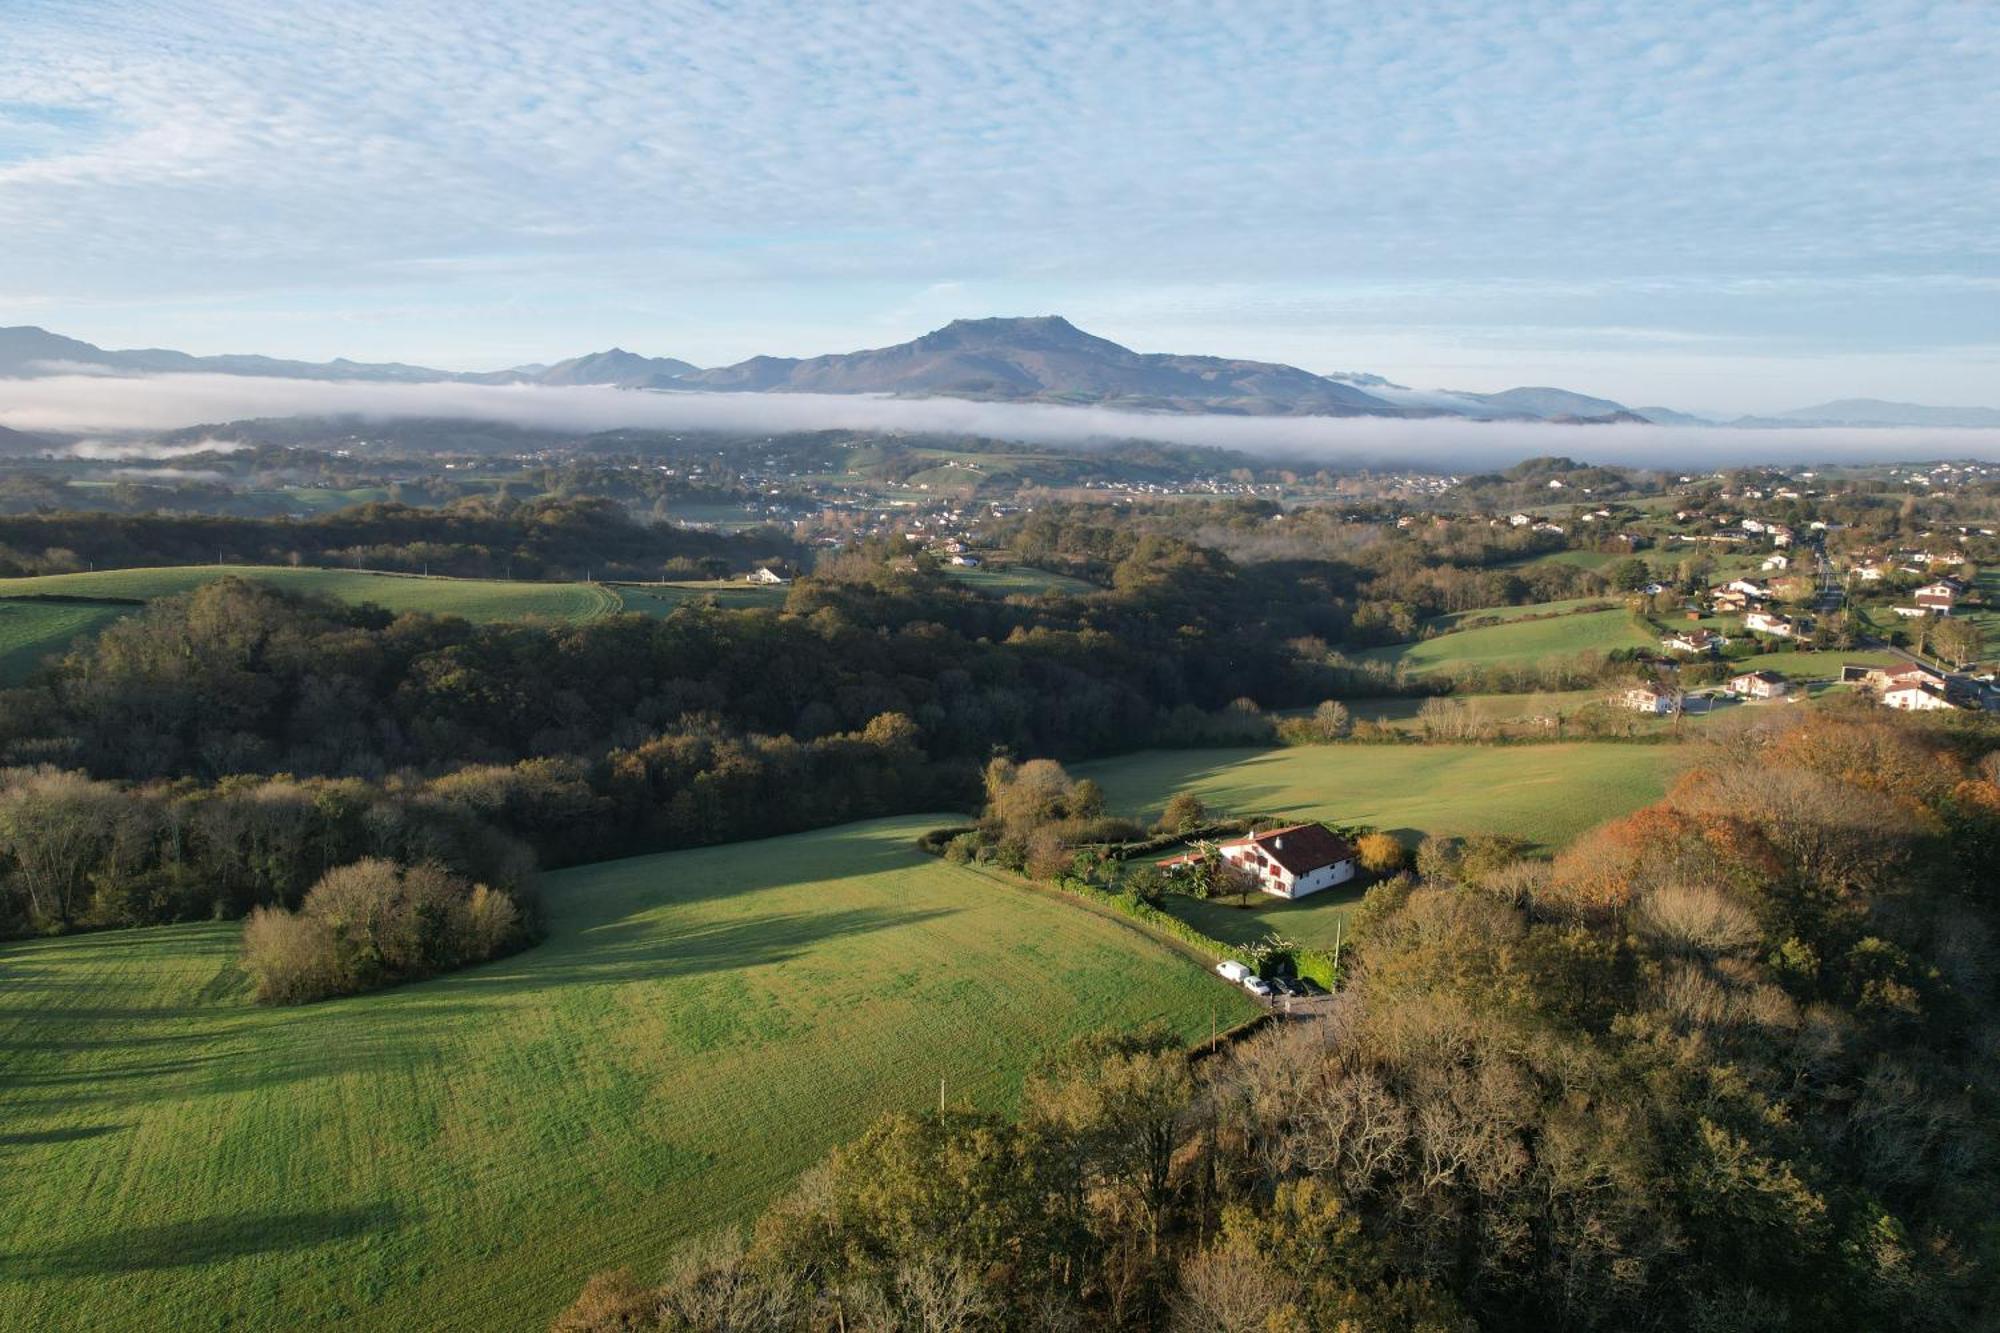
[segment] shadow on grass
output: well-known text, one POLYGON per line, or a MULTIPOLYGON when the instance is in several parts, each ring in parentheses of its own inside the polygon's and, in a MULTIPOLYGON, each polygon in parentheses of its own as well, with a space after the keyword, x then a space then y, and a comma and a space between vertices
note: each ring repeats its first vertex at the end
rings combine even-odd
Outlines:
MULTIPOLYGON (((549 941, 539 948, 403 990, 404 996, 421 1001, 421 1014, 434 1018, 439 1009, 433 1000, 447 1004, 585 985, 612 985, 735 972, 778 965, 806 956, 811 950, 843 938, 922 925, 954 914, 958 909, 947 907, 897 909, 868 907, 838 911, 768 914, 727 922, 702 923, 676 930, 649 921, 624 919, 591 928, 567 939, 549 941)), ((358 1021, 370 1006, 353 1005, 358 1021)), ((385 1002, 397 992, 383 992, 385 1002)))
POLYGON ((120 1124, 105 1124, 38 1131, 0 1133, 0 1148, 34 1146, 82 1141, 117 1132, 129 1126, 120 1124))
POLYGON ((353 1208, 291 1212, 244 1212, 168 1224, 104 1231, 80 1242, 50 1250, 0 1253, 0 1277, 33 1280, 104 1276, 202 1266, 241 1257, 306 1248, 396 1227, 405 1220, 394 1204, 378 1203, 353 1208))

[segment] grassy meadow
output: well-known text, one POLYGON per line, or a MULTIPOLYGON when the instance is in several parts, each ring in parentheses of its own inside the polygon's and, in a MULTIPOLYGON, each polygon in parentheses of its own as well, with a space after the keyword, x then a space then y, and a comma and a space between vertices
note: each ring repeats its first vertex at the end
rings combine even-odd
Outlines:
MULTIPOLYGON (((1465 613, 1464 619, 1501 614, 1503 623, 1444 633, 1430 639, 1368 650, 1360 656, 1418 673, 1458 667, 1532 662, 1544 658, 1573 656, 1582 652, 1654 646, 1656 641, 1636 628, 1631 613, 1622 608, 1602 611, 1568 612, 1540 619, 1521 619, 1525 615, 1565 608, 1565 603, 1548 603, 1533 607, 1503 608, 1490 612, 1465 613)), ((1452 616, 1439 621, 1439 628, 1447 628, 1452 616)))
POLYGON ((1285 748, 1152 751, 1074 766, 1075 774, 1094 778, 1103 786, 1109 811, 1151 817, 1177 792, 1191 791, 1214 809, 1377 826, 1414 842, 1424 834, 1512 833, 1544 848, 1559 847, 1587 828, 1658 798, 1681 758, 1672 745, 1578 742, 1513 746, 1450 745, 1334 745, 1285 748))
POLYGON ((372 602, 393 612, 414 611, 492 621, 538 616, 567 620, 584 620, 619 611, 619 595, 600 585, 422 577, 325 568, 229 565, 204 565, 107 570, 0 580, 0 597, 51 596, 114 598, 145 600, 181 593, 230 574, 285 589, 354 603, 372 602))
POLYGON ((709 596, 724 607, 783 606, 788 590, 783 586, 761 585, 734 580, 730 581, 701 581, 637 584, 621 583, 607 586, 620 600, 620 610, 663 617, 680 605, 709 596))
POLYGON ((603 863, 546 877, 550 938, 527 953, 423 984, 290 1010, 249 1004, 234 924, 202 923, 17 943, 0 947, 0 1154, 10 1187, 0 1194, 0 1328, 542 1328, 593 1270, 622 1263, 650 1273, 676 1241, 749 1216, 804 1168, 888 1109, 934 1106, 941 1074, 952 1100, 1006 1108, 1035 1057, 1078 1033, 1162 1020, 1191 1040, 1256 1012, 1249 999, 1127 925, 920 855, 910 840, 944 816, 879 821, 786 838, 603 863))
MULTIPOLYGON (((1518 746, 1441 745, 1340 745, 1261 750, 1161 750, 1076 766, 1073 771, 1101 782, 1111 811, 1151 819, 1176 792, 1192 791, 1214 810, 1380 827, 1412 846, 1425 835, 1514 834, 1546 851, 1559 848, 1590 827, 1659 798, 1681 758, 1672 744, 1577 743, 1518 746)), ((1167 908, 1216 938, 1241 944, 1276 933, 1309 945, 1328 946, 1360 891, 1337 888, 1298 901, 1258 900, 1254 909, 1169 897, 1167 908)))
POLYGON ((0 685, 17 684, 46 657, 135 609, 132 605, 37 602, 36 597, 104 598, 135 602, 181 593, 231 574, 289 590, 352 603, 370 602, 397 613, 412 611, 491 622, 537 617, 578 622, 621 612, 662 615, 689 601, 712 596, 724 606, 782 605, 785 590, 732 581, 641 584, 554 583, 413 576, 323 568, 211 565, 107 570, 0 580, 0 685))
POLYGON ((946 566, 943 572, 952 578, 978 591, 997 597, 1016 595, 1038 596, 1050 591, 1073 595, 1081 595, 1101 591, 1097 586, 1075 577, 1027 566, 1014 565, 998 568, 987 567, 973 568, 946 566))
POLYGON ((0 600, 0 686, 19 685, 51 653, 59 652, 128 613, 132 608, 121 605, 0 600))

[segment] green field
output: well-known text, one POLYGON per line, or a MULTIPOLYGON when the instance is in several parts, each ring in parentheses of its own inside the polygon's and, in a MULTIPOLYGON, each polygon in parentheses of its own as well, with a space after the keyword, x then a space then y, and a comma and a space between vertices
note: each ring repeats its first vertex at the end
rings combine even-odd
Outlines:
POLYGON ((73 643, 128 613, 131 608, 117 605, 21 601, 0 601, 0 686, 18 685, 51 654, 65 650, 73 643))
POLYGON ((236 962, 239 929, 223 922, 105 933, 0 946, 0 1164, 0 1328, 199 1328, 542 1329, 592 1271, 621 1263, 650 1274, 679 1239, 752 1214, 799 1171, 888 1109, 935 1106, 941 1075, 952 1100, 1006 1108, 1034 1059, 1077 1033, 1162 1019, 1191 1040, 1256 1012, 1248 998, 1124 923, 916 854, 910 841, 938 815, 601 864, 546 877, 550 938, 522 955, 421 985, 287 1011, 251 1007, 236 962))
POLYGON ((1617 594, 1528 604, 1489 607, 1437 616, 1425 622, 1426 627, 1442 631, 1457 631, 1470 624, 1492 620, 1503 622, 1575 613, 1586 607, 1620 606, 1624 599, 1617 594))
POLYGON ((1547 565, 1565 565, 1592 571, 1600 570, 1613 563, 1630 557, 1588 550, 1567 549, 1547 552, 1506 562, 1504 567, 1513 568, 1547 565))
POLYGON ((975 569, 948 566, 942 567, 945 574, 979 591, 998 597, 1013 595, 1038 596, 1051 590, 1074 596, 1101 591, 1097 586, 1070 576, 1021 565, 998 568, 983 567, 975 569))
POLYGON ((544 583, 377 574, 337 569, 218 565, 112 570, 0 580, 0 685, 19 684, 42 660, 136 608, 126 604, 40 603, 25 599, 40 596, 145 600, 181 593, 232 573, 290 590, 352 603, 372 602, 394 612, 414 611, 491 622, 538 617, 578 622, 624 611, 663 616, 686 602, 712 596, 723 606, 782 605, 786 589, 730 581, 645 584, 544 583))
POLYGON ((578 622, 620 610, 618 595, 597 584, 543 583, 420 577, 323 568, 215 565, 109 570, 0 580, 0 597, 44 595, 146 599, 177 594, 231 574, 289 590, 355 603, 372 602, 393 612, 412 611, 454 615, 484 622, 539 616, 578 622))
POLYGON ((1877 649, 1867 650, 1808 652, 1777 652, 1725 659, 1731 674, 1766 669, 1778 672, 1795 681, 1839 680, 1842 664, 1849 663, 1868 665, 1895 665, 1907 660, 1893 652, 1877 649))
POLYGON ((711 597, 724 607, 758 606, 783 607, 787 591, 783 585, 760 585, 734 580, 724 581, 608 585, 620 600, 623 611, 662 616, 690 601, 711 597))
MULTIPOLYGON (((1190 790, 1216 811, 1376 826, 1412 845, 1428 834, 1452 836, 1497 832, 1524 837, 1544 851, 1562 846, 1588 828, 1659 798, 1680 760, 1678 749, 1666 744, 1568 743, 1513 746, 1443 745, 1337 745, 1270 750, 1158 751, 1078 766, 1073 771, 1102 783, 1109 811, 1152 818, 1172 794, 1190 790)), ((1337 922, 1360 893, 1330 890, 1295 903, 1272 901, 1252 911, 1170 896, 1166 906, 1213 936, 1238 943, 1275 933, 1312 945, 1331 945, 1337 922)))
MULTIPOLYGON (((1403 667, 1416 674, 1455 667, 1530 663, 1544 658, 1573 656, 1582 652, 1654 646, 1657 641, 1635 628, 1632 615, 1622 608, 1607 611, 1566 614, 1538 620, 1509 619, 1506 623, 1442 634, 1423 641, 1368 650, 1360 655, 1365 659, 1403 667)), ((1519 612, 1526 608, 1507 608, 1519 612)))
MULTIPOLYGON (((1448 703, 1467 706, 1477 720, 1498 723, 1513 721, 1552 705, 1566 714, 1605 698, 1610 691, 1600 688, 1570 691, 1498 694, 1453 694, 1441 697, 1448 703)), ((1343 700, 1355 721, 1368 720, 1405 730, 1414 730, 1421 710, 1430 698, 1405 696, 1343 700)))
POLYGON ((1671 745, 1580 742, 1510 746, 1450 745, 1333 745, 1286 748, 1153 751, 1076 766, 1075 773, 1099 780, 1112 813, 1155 815, 1173 793, 1191 790, 1212 808, 1238 814, 1263 814, 1371 825, 1396 833, 1412 843, 1425 834, 1513 833, 1544 847, 1560 847, 1588 827, 1658 798, 1680 757, 1671 745))

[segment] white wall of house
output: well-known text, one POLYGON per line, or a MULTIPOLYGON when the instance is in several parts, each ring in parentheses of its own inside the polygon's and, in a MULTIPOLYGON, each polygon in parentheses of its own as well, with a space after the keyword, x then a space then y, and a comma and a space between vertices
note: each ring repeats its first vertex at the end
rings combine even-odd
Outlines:
POLYGON ((1356 865, 1350 859, 1314 870, 1305 876, 1295 877, 1282 866, 1266 859, 1260 865, 1260 858, 1250 846, 1219 849, 1224 859, 1256 874, 1259 887, 1266 893, 1285 898, 1297 898, 1353 879, 1356 865))
POLYGON ((1882 702, 1888 707, 1904 711, 1950 710, 1955 706, 1929 691, 1914 687, 1905 687, 1885 692, 1882 702))
POLYGON ((1350 859, 1319 868, 1308 875, 1296 878, 1287 896, 1294 898, 1301 897, 1351 880, 1355 874, 1355 862, 1350 859))

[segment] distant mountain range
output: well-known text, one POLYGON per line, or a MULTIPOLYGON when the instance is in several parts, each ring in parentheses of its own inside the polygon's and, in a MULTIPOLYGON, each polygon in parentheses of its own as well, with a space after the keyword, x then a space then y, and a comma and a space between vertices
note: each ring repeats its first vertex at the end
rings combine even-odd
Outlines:
POLYGON ((1277 363, 1198 355, 1140 353, 1085 332, 1057 315, 1027 318, 964 319, 895 346, 801 359, 760 356, 729 366, 704 368, 671 357, 650 357, 616 348, 547 365, 525 365, 492 372, 452 372, 398 363, 306 362, 251 355, 196 356, 166 349, 109 350, 31 326, 0 328, 0 380, 70 374, 202 373, 352 382, 586 385, 650 391, 789 392, 963 397, 998 401, 1101 405, 1137 410, 1256 415, 1435 417, 1588 423, 1649 422, 1662 425, 2000 427, 2000 409, 1936 407, 1854 399, 1725 423, 1662 407, 1629 408, 1612 400, 1554 387, 1521 387, 1494 393, 1411 389, 1374 374, 1353 371, 1323 375, 1277 363))

